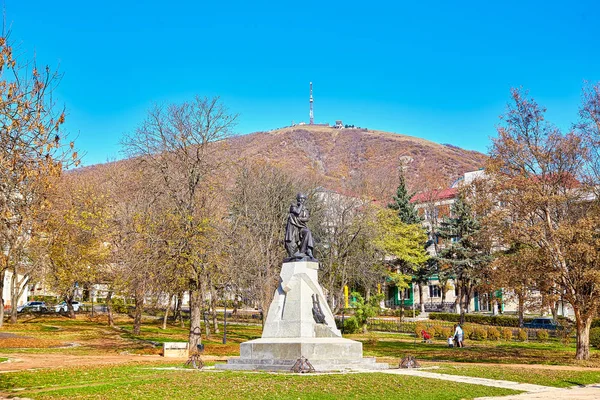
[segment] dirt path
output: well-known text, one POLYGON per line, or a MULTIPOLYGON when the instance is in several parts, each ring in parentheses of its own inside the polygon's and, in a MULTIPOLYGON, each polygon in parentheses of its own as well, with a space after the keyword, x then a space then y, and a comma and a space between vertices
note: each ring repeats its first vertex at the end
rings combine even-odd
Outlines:
MULTIPOLYGON (((0 354, 0 357, 6 357, 10 359, 6 362, 0 363, 0 373, 19 371, 34 369, 38 369, 101 365, 111 365, 131 363, 155 363, 159 362, 170 363, 179 362, 184 363, 188 358, 167 358, 157 355, 121 355, 117 354, 111 355, 73 355, 51 354, 11 353, 9 354, 0 354)), ((218 357, 207 356, 202 359, 209 360, 221 359, 218 357)))

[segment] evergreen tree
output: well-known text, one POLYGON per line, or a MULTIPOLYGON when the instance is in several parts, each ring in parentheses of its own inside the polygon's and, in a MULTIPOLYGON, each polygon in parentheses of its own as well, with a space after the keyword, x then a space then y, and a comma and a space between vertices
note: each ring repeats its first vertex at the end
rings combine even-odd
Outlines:
POLYGON ((459 289, 457 300, 460 306, 461 322, 464 322, 464 313, 467 309, 474 290, 480 280, 480 275, 484 268, 491 260, 489 243, 480 235, 480 225, 469 205, 461 195, 451 207, 451 216, 444 219, 439 228, 438 234, 442 239, 450 240, 449 244, 442 249, 438 258, 438 264, 447 264, 451 265, 455 280, 455 284, 459 289))
MULTIPOLYGON (((421 225, 422 220, 410 199, 414 196, 414 193, 409 194, 406 185, 406 178, 402 167, 399 174, 399 185, 395 196, 393 196, 393 202, 388 204, 388 208, 396 211, 399 219, 404 224, 410 226, 415 226, 415 229, 423 233, 423 241, 420 243, 413 243, 425 254, 427 238, 425 235, 425 230, 421 225)), ((424 259, 416 263, 399 258, 396 263, 399 271, 405 274, 411 272, 413 283, 418 285, 419 294, 419 298, 423 299, 423 286, 426 285, 431 274, 427 261, 424 259)), ((424 304, 421 300, 421 312, 424 312, 424 304)))
POLYGON ((388 208, 396 210, 401 221, 406 224, 419 224, 422 222, 422 218, 418 214, 414 206, 410 201, 414 194, 415 193, 409 194, 406 185, 406 181, 403 168, 402 170, 401 168, 399 176, 399 185, 395 196, 393 196, 393 203, 388 204, 388 208))

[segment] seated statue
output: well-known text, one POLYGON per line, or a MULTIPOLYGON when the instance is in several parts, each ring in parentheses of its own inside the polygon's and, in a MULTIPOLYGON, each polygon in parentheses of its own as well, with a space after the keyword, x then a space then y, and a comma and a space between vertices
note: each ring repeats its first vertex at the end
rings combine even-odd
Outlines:
POLYGON ((305 205, 307 198, 306 194, 300 193, 297 196, 297 203, 290 206, 286 227, 285 236, 285 245, 288 255, 287 261, 309 258, 311 260, 315 260, 312 253, 314 245, 313 238, 311 232, 307 226, 307 222, 309 218, 309 212, 305 205))

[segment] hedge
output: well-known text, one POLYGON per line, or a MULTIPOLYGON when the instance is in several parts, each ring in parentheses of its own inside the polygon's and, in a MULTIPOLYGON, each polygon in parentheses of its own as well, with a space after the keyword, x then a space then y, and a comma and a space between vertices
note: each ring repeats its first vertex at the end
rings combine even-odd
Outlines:
MULTIPOLYGON (((497 315, 465 314, 465 322, 487 325, 506 327, 519 327, 519 319, 513 316, 497 315)), ((429 319, 453 322, 460 322, 460 314, 452 313, 445 313, 431 312, 429 315, 429 319)), ((528 322, 539 317, 525 317, 523 322, 528 322)), ((564 318, 560 317, 558 319, 564 322, 564 318)), ((600 328, 600 319, 598 322, 600 328)))

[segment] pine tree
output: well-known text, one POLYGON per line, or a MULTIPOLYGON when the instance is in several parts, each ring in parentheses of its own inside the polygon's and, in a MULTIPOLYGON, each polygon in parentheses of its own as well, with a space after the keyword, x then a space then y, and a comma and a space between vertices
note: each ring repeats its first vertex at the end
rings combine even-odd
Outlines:
POLYGON ((451 241, 448 246, 442 249, 438 258, 438 264, 451 264, 455 279, 455 283, 459 288, 459 294, 457 301, 465 300, 461 306, 461 322, 464 322, 464 313, 470 302, 474 289, 478 285, 481 271, 491 260, 489 246, 479 233, 480 225, 469 205, 461 195, 451 207, 451 217, 444 219, 438 231, 440 237, 451 241))
POLYGON ((410 201, 414 194, 415 193, 409 194, 406 185, 406 181, 403 169, 401 168, 399 176, 399 185, 395 196, 393 196, 393 203, 388 204, 388 208, 396 210, 401 221, 406 224, 419 224, 422 222, 422 218, 418 214, 414 206, 410 201))

